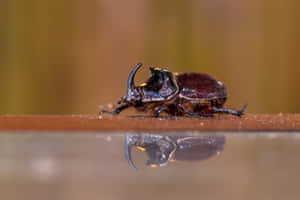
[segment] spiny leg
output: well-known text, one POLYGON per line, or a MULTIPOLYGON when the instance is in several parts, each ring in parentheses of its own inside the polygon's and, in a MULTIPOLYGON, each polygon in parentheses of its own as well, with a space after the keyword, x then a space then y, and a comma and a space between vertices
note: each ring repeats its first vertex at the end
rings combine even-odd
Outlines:
POLYGON ((157 109, 154 113, 154 117, 159 117, 160 113, 161 113, 166 110, 169 109, 165 106, 161 106, 163 107, 159 107, 159 109, 157 109))
POLYGON ((189 110, 183 105, 181 104, 177 104, 177 107, 181 108, 184 112, 185 113, 191 116, 201 116, 206 117, 210 117, 214 116, 212 114, 202 113, 196 113, 189 110))
POLYGON ((237 110, 237 111, 225 108, 216 108, 214 107, 212 108, 215 113, 220 113, 229 114, 241 117, 241 115, 243 115, 245 110, 247 106, 247 104, 245 104, 242 108, 241 110, 237 110))
POLYGON ((109 111, 103 110, 98 113, 101 115, 104 113, 113 114, 111 115, 116 115, 123 111, 125 109, 131 106, 127 104, 126 104, 124 105, 123 105, 119 107, 118 107, 114 110, 113 111, 109 111))

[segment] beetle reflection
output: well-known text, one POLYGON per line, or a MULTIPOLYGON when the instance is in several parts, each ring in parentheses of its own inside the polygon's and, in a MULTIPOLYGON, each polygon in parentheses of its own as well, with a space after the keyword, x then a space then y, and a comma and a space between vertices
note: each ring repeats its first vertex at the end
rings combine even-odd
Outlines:
POLYGON ((134 135, 125 135, 125 155, 127 160, 129 164, 132 169, 137 170, 137 168, 134 163, 131 154, 132 148, 135 147, 140 150, 146 152, 148 159, 146 165, 151 167, 155 167, 164 166, 173 161, 200 161, 205 160, 209 158, 218 154, 223 151, 225 143, 225 136, 221 135, 207 136, 209 135, 193 136, 172 136, 153 134, 138 134, 134 135))

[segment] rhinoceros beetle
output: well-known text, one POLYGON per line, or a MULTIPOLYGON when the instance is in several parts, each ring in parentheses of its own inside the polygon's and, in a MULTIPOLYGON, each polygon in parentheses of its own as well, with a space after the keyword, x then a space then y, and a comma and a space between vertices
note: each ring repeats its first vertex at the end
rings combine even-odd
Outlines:
POLYGON ((125 155, 127 160, 129 164, 132 169, 137 170, 131 156, 132 147, 134 146, 141 150, 146 152, 148 156, 148 160, 146 165, 152 167, 165 166, 171 161, 200 161, 205 160, 215 155, 218 155, 224 149, 225 141, 225 136, 221 135, 209 136, 171 136, 151 134, 140 134, 136 135, 125 135, 125 155))
POLYGON ((237 111, 225 108, 223 106, 227 98, 227 91, 225 85, 208 74, 193 72, 173 73, 165 69, 157 67, 150 67, 151 77, 146 82, 136 86, 134 82, 134 78, 137 71, 144 64, 138 63, 130 73, 127 82, 127 94, 116 103, 121 105, 111 112, 104 110, 100 111, 100 115, 104 113, 118 114, 126 108, 133 107, 138 111, 152 113, 156 118, 163 112, 164 112, 172 116, 213 116, 214 113, 221 113, 241 116, 248 105, 246 103, 242 109, 237 111))

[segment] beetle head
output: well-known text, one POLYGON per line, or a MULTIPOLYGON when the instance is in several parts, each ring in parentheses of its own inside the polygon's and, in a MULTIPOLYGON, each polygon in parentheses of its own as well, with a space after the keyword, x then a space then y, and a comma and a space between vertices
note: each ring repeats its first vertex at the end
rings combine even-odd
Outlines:
POLYGON ((148 159, 146 165, 150 167, 165 166, 168 162, 172 154, 171 155, 172 150, 175 150, 173 146, 171 146, 167 144, 162 144, 161 142, 157 141, 156 142, 148 144, 145 145, 146 152, 148 156, 148 159), (172 149, 167 149, 168 148, 162 145, 166 145, 170 148, 172 147, 172 149))
POLYGON ((167 164, 173 155, 176 150, 176 144, 171 140, 167 137, 152 135, 138 135, 130 136, 126 135, 125 138, 125 155, 127 160, 129 164, 132 169, 137 170, 137 169, 132 160, 131 154, 132 148, 134 145, 138 149, 147 153, 148 159, 146 165, 150 167, 154 167, 163 166, 167 164))
POLYGON ((128 104, 135 104, 138 102, 146 102, 163 101, 174 97, 178 93, 179 89, 174 76, 172 72, 158 67, 150 67, 151 76, 146 82, 138 86, 135 85, 134 81, 135 75, 139 68, 144 64, 138 63, 132 71, 130 72, 127 83, 127 95, 119 102, 125 102, 128 104))
POLYGON ((164 82, 168 79, 167 74, 167 70, 162 69, 158 67, 150 67, 151 75, 151 76, 147 82, 147 88, 155 92, 158 92, 163 86, 164 82))
POLYGON ((168 70, 157 67, 150 67, 151 75, 151 77, 144 83, 140 85, 142 93, 143 93, 143 97, 142 102, 147 102, 164 101, 172 98, 178 93, 179 89, 176 80, 172 72, 168 71, 168 70))

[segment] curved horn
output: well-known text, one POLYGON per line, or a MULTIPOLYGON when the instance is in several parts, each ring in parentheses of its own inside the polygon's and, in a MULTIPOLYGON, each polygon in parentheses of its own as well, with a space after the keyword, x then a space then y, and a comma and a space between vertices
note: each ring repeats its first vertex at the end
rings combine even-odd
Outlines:
POLYGON ((138 70, 143 64, 144 63, 138 63, 132 71, 130 72, 127 83, 127 97, 128 99, 131 95, 132 97, 132 91, 135 89, 134 80, 135 75, 138 70))
POLYGON ((137 170, 137 169, 132 160, 131 155, 132 145, 133 145, 131 141, 130 136, 126 135, 125 138, 125 155, 127 160, 129 164, 132 169, 137 170))

